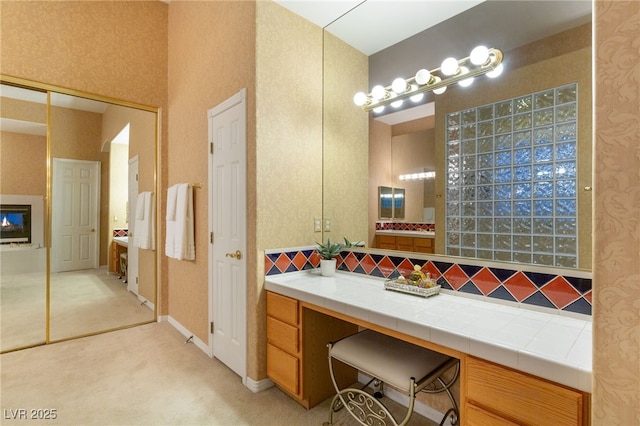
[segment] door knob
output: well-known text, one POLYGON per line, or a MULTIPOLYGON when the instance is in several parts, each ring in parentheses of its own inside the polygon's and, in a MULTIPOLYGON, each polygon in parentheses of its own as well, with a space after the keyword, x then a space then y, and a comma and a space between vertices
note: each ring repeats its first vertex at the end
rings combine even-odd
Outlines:
POLYGON ((239 260, 242 258, 242 252, 241 254, 240 250, 236 250, 235 253, 225 253, 227 254, 224 256, 228 257, 235 258, 239 260))

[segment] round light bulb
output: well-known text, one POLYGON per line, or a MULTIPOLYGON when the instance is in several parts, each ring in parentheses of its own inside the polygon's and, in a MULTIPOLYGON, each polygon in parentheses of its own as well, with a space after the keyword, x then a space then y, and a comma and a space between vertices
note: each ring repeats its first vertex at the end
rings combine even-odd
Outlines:
POLYGON ((395 101, 390 104, 393 108, 398 108, 403 105, 403 100, 397 100, 399 101, 395 101))
POLYGON ((395 93, 400 94, 404 93, 407 89, 407 82, 402 78, 396 78, 392 83, 392 89, 395 93))
POLYGON ((384 105, 377 107, 373 109, 373 112, 377 113, 381 113, 385 109, 384 105))
POLYGON ((421 85, 424 85, 428 83, 431 79, 431 74, 428 70, 424 69, 421 69, 416 73, 415 78, 415 82, 421 85))
POLYGON ((447 76, 455 75, 458 71, 459 67, 458 66, 458 62, 455 58, 451 57, 449 57, 442 62, 440 70, 441 70, 442 74, 446 75, 447 76))
POLYGON ((410 100, 415 103, 421 102, 424 97, 424 93, 420 93, 415 95, 414 95, 410 97, 410 100))
POLYGON ((485 74, 491 78, 495 78, 502 74, 503 68, 504 68, 502 63, 500 63, 495 69, 485 74))
POLYGON ((358 106, 362 106, 365 105, 367 101, 367 97, 365 93, 363 92, 359 92, 355 94, 353 99, 355 104, 358 106))
POLYGON ((379 100, 384 99, 386 95, 386 91, 384 87, 381 85, 377 85, 375 86, 374 86, 371 92, 372 97, 377 100, 379 100))
MULTIPOLYGON (((438 94, 442 94, 446 91, 447 87, 448 86, 443 86, 443 87, 436 89, 433 90, 433 93, 438 94)), ((436 76, 435 78, 434 76, 434 84, 436 84, 440 82, 441 80, 441 78, 436 76)))
POLYGON ((482 65, 488 62, 489 56, 489 51, 487 47, 483 46, 476 46, 471 52, 469 58, 472 64, 477 65, 482 65))
MULTIPOLYGON (((465 79, 460 81, 458 84, 463 87, 467 87, 471 85, 473 82, 474 78, 472 77, 465 79)), ((461 74, 468 74, 469 72, 468 68, 463 66, 460 69, 461 74)))

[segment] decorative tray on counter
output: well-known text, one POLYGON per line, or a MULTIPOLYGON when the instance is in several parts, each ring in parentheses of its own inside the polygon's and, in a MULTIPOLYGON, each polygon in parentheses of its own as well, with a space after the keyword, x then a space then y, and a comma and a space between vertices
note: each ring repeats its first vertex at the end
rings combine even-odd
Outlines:
POLYGON ((385 290, 395 291, 414 295, 424 297, 430 297, 439 294, 441 287, 440 285, 435 285, 428 288, 425 283, 417 282, 413 285, 413 281, 402 279, 390 279, 385 281, 384 286, 385 290))

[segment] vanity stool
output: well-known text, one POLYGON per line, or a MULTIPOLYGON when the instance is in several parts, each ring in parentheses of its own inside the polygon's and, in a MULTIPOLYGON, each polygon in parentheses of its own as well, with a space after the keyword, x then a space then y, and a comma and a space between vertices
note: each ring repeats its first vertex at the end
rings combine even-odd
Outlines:
POLYGON ((344 407, 361 424, 366 426, 372 424, 401 426, 408 422, 413 412, 416 392, 436 393, 446 391, 452 403, 452 407, 445 414, 440 425, 444 425, 446 418, 450 419, 451 424, 457 424, 459 415, 456 402, 449 389, 457 378, 459 371, 459 361, 455 358, 370 330, 366 330, 344 338, 334 343, 329 343, 329 367, 331 378, 337 393, 331 402, 329 422, 324 425, 333 425, 333 414, 344 407), (334 375, 332 360, 338 360, 382 382, 393 386, 409 394, 409 404, 407 413, 399 424, 382 402, 377 399, 378 393, 372 395, 362 389, 352 388, 339 389, 334 375), (456 368, 454 375, 447 383, 440 376, 452 367, 456 368))
POLYGON ((121 280, 122 278, 124 283, 127 283, 127 273, 128 259, 127 252, 122 252, 120 255, 120 273, 121 275, 119 277, 121 280))

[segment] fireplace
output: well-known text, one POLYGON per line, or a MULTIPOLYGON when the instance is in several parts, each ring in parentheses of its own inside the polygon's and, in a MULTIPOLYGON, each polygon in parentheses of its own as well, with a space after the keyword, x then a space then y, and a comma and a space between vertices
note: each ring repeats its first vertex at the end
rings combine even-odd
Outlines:
POLYGON ((30 204, 0 204, 0 244, 19 243, 32 243, 31 221, 32 207, 30 204))

